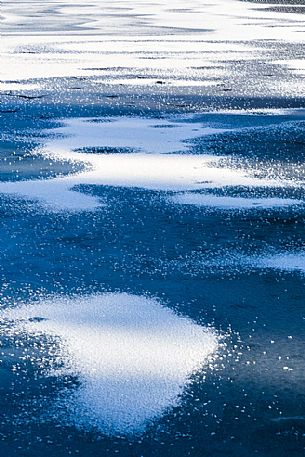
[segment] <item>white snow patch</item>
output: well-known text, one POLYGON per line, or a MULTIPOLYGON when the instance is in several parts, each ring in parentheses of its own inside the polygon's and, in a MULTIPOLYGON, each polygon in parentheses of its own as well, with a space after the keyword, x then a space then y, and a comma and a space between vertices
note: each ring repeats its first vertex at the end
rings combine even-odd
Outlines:
POLYGON ((188 152, 190 145, 189 141, 197 137, 221 133, 225 129, 216 129, 197 123, 174 120, 135 118, 107 118, 95 120, 88 118, 66 120, 63 127, 50 131, 52 136, 39 153, 53 160, 67 160, 84 164, 85 170, 79 173, 51 179, 0 183, 0 193, 11 195, 42 203, 51 211, 78 210, 91 210, 100 205, 100 200, 94 196, 86 195, 75 190, 75 186, 84 185, 104 185, 126 187, 135 187, 153 190, 178 192, 203 189, 220 188, 225 186, 280 187, 299 185, 294 181, 253 177, 246 170, 230 168, 220 164, 223 157, 185 153, 169 154, 176 151, 188 152), (135 153, 91 153, 90 148, 128 148, 141 152, 135 153), (84 152, 76 152, 82 148, 86 148, 84 152))
POLYGON ((20 327, 32 335, 50 335, 59 337, 62 343, 62 355, 64 366, 57 375, 72 374, 78 375, 82 385, 74 391, 73 397, 67 396, 65 405, 71 413, 71 419, 79 427, 98 427, 102 432, 115 433, 139 433, 144 431, 147 422, 159 417, 170 408, 179 404, 179 399, 192 374, 208 362, 219 346, 219 339, 212 330, 199 325, 188 318, 178 316, 171 310, 161 305, 157 300, 123 293, 109 294, 111 293, 77 298, 56 299, 35 304, 2 310, 1 317, 15 322, 17 332, 20 327), (44 319, 35 321, 35 317, 44 319))
MULTIPOLYGON (((75 149, 97 147, 129 148, 139 152, 164 154, 179 151, 188 151, 191 145, 190 141, 198 137, 222 133, 232 129, 215 128, 199 123, 193 123, 190 116, 184 121, 178 117, 170 119, 160 119, 136 117, 82 118, 78 118, 64 119, 63 126, 49 131, 49 133, 54 134, 58 136, 45 143, 44 150, 52 155, 58 153, 61 157, 66 150, 72 158, 71 152, 75 149)), ((78 160, 81 156, 81 160, 92 157, 88 153, 82 156, 74 154, 73 159, 78 160)))

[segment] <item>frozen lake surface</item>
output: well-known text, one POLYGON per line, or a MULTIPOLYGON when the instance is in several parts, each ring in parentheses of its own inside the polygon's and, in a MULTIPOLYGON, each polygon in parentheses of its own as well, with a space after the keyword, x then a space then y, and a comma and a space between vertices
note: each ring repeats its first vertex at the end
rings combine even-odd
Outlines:
POLYGON ((34 1, 8 1, 1 5, 0 96, 0 253, 0 353, 0 455, 36 457, 98 456, 151 457, 189 456, 280 457, 304 455, 305 442, 305 322, 304 299, 305 256, 304 249, 305 180, 304 165, 305 123, 304 76, 305 6, 298 1, 259 1, 219 0, 190 2, 157 0, 152 3, 143 0, 110 2, 34 1))

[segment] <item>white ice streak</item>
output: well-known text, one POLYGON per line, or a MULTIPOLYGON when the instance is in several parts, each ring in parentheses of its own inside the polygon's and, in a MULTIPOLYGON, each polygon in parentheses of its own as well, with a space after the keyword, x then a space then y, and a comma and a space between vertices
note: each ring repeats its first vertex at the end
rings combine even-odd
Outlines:
POLYGON ((294 271, 305 272, 305 252, 296 252, 292 253, 288 252, 286 253, 281 253, 276 255, 263 257, 259 259, 258 264, 264 268, 268 268, 285 271, 294 271))
MULTIPOLYGON (((105 86, 109 85, 114 86, 118 85, 131 86, 145 86, 149 85, 158 84, 159 80, 155 78, 132 78, 128 78, 108 79, 104 78, 99 80, 91 81, 97 84, 105 86)), ((173 79, 165 81, 162 81, 162 84, 167 86, 174 87, 206 87, 218 85, 219 81, 208 80, 186 79, 180 79, 173 79)))
POLYGON ((193 372, 201 368, 217 350, 219 344, 217 336, 210 330, 195 323, 188 318, 178 316, 171 310, 162 306, 154 299, 122 293, 96 295, 72 299, 58 299, 1 311, 1 317, 13 320, 30 334, 56 335, 62 342, 62 355, 64 362, 64 368, 59 370, 58 375, 73 373, 79 376, 81 384, 72 397, 67 395, 65 406, 71 414, 71 418, 77 426, 96 427, 109 433, 137 433, 143 431, 147 421, 157 418, 169 408, 179 404, 179 397, 193 372), (36 317, 45 319, 32 319, 36 317))
POLYGON ((205 207, 218 208, 223 210, 268 209, 278 208, 296 205, 304 205, 303 200, 279 198, 250 198, 225 196, 221 196, 209 194, 195 193, 180 193, 170 197, 170 201, 176 204, 187 205, 192 205, 200 207, 205 207))
POLYGON ((305 73, 305 59, 303 58, 300 58, 298 59, 279 60, 273 62, 276 64, 281 65, 286 67, 295 74, 304 75, 305 73))
POLYGON ((40 86, 37 82, 37 84, 24 83, 18 82, 4 82, 0 81, 0 92, 5 91, 11 90, 18 91, 33 91, 40 88, 40 86))
MULTIPOLYGON (((51 131, 53 138, 47 141, 40 153, 54 160, 67 160, 85 164, 84 171, 66 176, 48 179, 0 183, 0 193, 7 194, 39 202, 52 211, 66 211, 93 210, 102 204, 98 198, 78 191, 74 188, 81 185, 101 185, 144 188, 144 189, 176 192, 234 186, 266 187, 277 186, 281 187, 292 185, 291 181, 254 177, 245 170, 229 168, 220 164, 222 157, 189 153, 190 140, 200 136, 222 133, 225 129, 214 129, 191 121, 191 117, 184 121, 174 120, 117 117, 100 119, 81 118, 64 120, 64 126, 51 131), (127 148, 140 152, 116 153, 104 153, 90 152, 90 148, 127 148), (181 153, 169 154, 179 150, 181 153)), ((236 206, 242 201, 236 199, 236 206)))

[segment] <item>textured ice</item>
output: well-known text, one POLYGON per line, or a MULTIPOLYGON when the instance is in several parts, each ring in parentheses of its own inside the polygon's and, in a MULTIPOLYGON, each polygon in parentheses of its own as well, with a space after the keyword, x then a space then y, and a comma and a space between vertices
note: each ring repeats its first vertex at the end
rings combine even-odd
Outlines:
POLYGON ((180 396, 191 375, 205 364, 218 348, 218 338, 211 330, 197 324, 188 318, 178 316, 170 309, 162 306, 157 300, 123 293, 97 295, 78 298, 58 299, 1 311, 1 317, 12 320, 30 334, 38 334, 55 335, 61 339, 64 368, 60 369, 58 375, 73 373, 79 376, 81 384, 72 397, 67 394, 65 406, 71 414, 71 419, 79 426, 96 427, 109 433, 135 433, 143 431, 147 421, 157 418, 170 408, 178 404, 180 396), (45 319, 32 319, 36 317, 45 319))

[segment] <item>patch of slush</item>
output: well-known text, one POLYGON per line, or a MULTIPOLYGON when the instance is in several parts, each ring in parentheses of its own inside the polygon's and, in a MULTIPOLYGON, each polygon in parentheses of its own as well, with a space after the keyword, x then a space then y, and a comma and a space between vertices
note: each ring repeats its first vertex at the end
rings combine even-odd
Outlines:
MULTIPOLYGON (((89 428, 98 427, 102 432, 126 434, 143 432, 148 421, 156 419, 169 409, 179 404, 179 399, 192 374, 204 366, 217 351, 219 344, 218 338, 212 330, 199 325, 188 318, 179 316, 153 299, 123 293, 109 294, 111 293, 77 298, 58 299, 1 311, 1 317, 15 323, 17 333, 21 329, 31 335, 47 335, 59 337, 62 343, 62 358, 65 366, 58 371, 59 376, 71 374, 78 375, 81 384, 72 395, 57 401, 66 403, 54 406, 68 410, 68 422, 72 421, 76 426, 89 428)), ((56 375, 56 370, 50 374, 56 375)))
POLYGON ((227 210, 238 209, 236 210, 249 209, 267 209, 278 208, 296 205, 304 205, 303 201, 295 199, 273 198, 245 198, 241 197, 219 196, 210 194, 192 193, 184 193, 172 196, 170 199, 174 204, 189 205, 193 205, 201 207, 209 207, 227 210))
POLYGON ((44 180, 9 182, 0 182, 0 193, 11 195, 40 203, 52 211, 78 211, 95 209, 102 204, 97 197, 78 192, 77 185, 100 185, 141 188, 151 190, 176 192, 220 188, 227 186, 266 187, 282 187, 299 185, 291 180, 252 177, 245 169, 231 168, 220 163, 223 158, 209 155, 190 154, 191 140, 201 136, 222 133, 225 129, 212 128, 207 125, 191 122, 191 118, 170 120, 166 119, 124 118, 119 117, 97 119, 85 118, 69 119, 64 121, 62 127, 48 131, 52 136, 38 152, 49 159, 62 161, 66 160, 85 165, 84 171, 76 174, 44 180), (123 154, 100 154, 84 152, 76 152, 82 149, 87 151, 91 148, 126 148, 140 152, 123 154))

